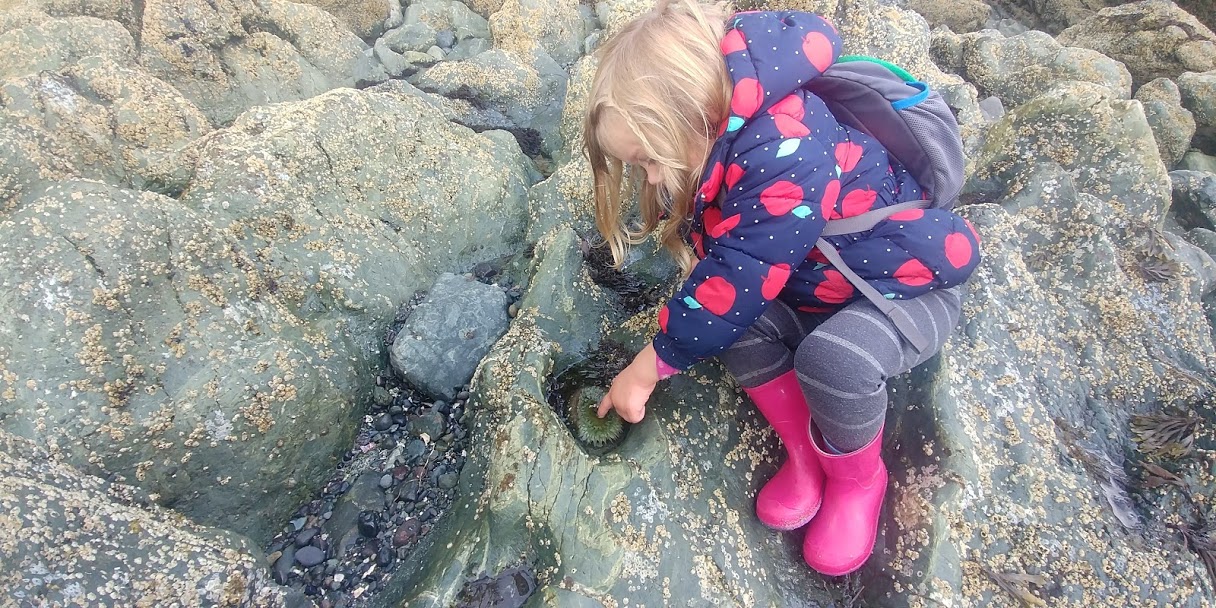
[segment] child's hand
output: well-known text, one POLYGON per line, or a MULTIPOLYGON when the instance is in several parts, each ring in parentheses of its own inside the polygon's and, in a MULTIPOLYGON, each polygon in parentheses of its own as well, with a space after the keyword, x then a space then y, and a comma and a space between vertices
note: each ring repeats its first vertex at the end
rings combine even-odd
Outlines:
POLYGON ((597 415, 602 418, 610 409, 614 409, 626 421, 632 423, 640 422, 645 414, 646 404, 659 379, 657 368, 657 356, 652 345, 647 345, 635 358, 632 363, 623 370, 615 377, 607 394, 599 404, 597 415))

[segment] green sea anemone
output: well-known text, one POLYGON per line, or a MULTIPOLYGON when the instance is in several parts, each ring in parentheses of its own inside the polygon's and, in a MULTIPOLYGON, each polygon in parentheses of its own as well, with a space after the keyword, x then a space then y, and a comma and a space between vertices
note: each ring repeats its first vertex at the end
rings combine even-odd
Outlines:
POLYGON ((585 445, 598 448, 607 446, 619 440, 623 435, 625 427, 624 422, 615 411, 610 411, 602 418, 596 416, 598 405, 606 393, 604 389, 597 387, 583 387, 574 392, 569 403, 568 419, 576 438, 585 445))

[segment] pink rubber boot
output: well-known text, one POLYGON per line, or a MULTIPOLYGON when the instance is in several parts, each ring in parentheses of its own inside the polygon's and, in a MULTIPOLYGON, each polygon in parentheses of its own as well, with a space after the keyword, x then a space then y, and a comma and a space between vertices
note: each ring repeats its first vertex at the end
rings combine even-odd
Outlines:
POLYGON ((847 574, 861 567, 873 551, 881 508, 887 485, 888 473, 881 457, 882 429, 867 445, 852 453, 840 455, 829 454, 822 447, 822 438, 814 428, 811 433, 813 445, 825 474, 824 496, 822 509, 807 530, 803 546, 804 559, 811 568, 824 575, 837 576, 847 574))
POLYGON ((780 530, 792 530, 803 526, 815 516, 822 502, 823 475, 808 433, 810 414, 794 371, 792 370, 772 380, 756 387, 744 389, 773 428, 787 451, 788 457, 773 477, 759 491, 756 502, 757 518, 768 527, 780 530))

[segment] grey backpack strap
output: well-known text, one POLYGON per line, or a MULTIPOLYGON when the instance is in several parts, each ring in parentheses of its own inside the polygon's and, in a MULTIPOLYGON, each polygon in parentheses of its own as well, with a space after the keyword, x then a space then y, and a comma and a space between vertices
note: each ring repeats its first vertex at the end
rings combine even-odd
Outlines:
POLYGON ((901 309, 888 300, 872 286, 862 279, 847 266, 835 248, 825 239, 821 238, 817 241, 816 246, 833 267, 838 271, 876 307, 889 318, 906 340, 915 348, 918 353, 924 352, 929 345, 928 341, 915 325, 914 321, 901 309))
POLYGON ((914 209, 925 209, 933 206, 933 200, 914 200, 888 206, 847 218, 827 221, 821 236, 836 236, 866 231, 871 229, 882 221, 897 213, 914 209))

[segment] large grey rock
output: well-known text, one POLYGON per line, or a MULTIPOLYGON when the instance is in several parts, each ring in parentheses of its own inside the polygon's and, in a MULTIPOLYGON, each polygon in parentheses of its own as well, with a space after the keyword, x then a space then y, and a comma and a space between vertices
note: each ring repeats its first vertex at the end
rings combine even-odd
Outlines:
POLYGON ((0 209, 12 209, 22 197, 60 179, 86 178, 100 180, 113 184, 174 194, 185 188, 190 166, 178 155, 187 144, 211 131, 206 115, 173 88, 130 61, 120 61, 98 54, 54 70, 10 80, 0 86, 0 183, 0 209))
POLYGON ((510 128, 518 137, 523 148, 529 155, 552 154, 562 148, 559 127, 565 93, 567 76, 560 66, 538 49, 531 64, 510 53, 497 48, 465 60, 442 62, 412 78, 411 82, 422 90, 447 97, 477 101, 469 104, 468 112, 458 116, 457 121, 479 130, 483 128, 510 128), (494 122, 483 122, 487 116, 492 120, 504 116, 509 126, 494 122))
POLYGON ((402 53, 409 51, 424 53, 428 49, 437 44, 437 34, 435 28, 427 23, 420 21, 416 23, 405 24, 385 33, 377 43, 382 43, 395 52, 402 53))
POLYGON ((1181 170, 1202 171, 1200 172, 1216 173, 1216 157, 1206 155, 1196 150, 1192 150, 1184 155, 1177 168, 1181 170))
POLYGON ((1007 107, 1015 107, 1055 84, 1074 81, 1090 82, 1107 87, 1119 98, 1131 97, 1131 78, 1126 68, 1118 62, 1089 49, 1062 46, 1042 31, 1031 31, 1009 38, 991 30, 958 35, 946 30, 938 30, 933 37, 933 58, 944 70, 956 73, 976 86, 981 97, 993 95, 1001 99, 1007 107))
POLYGON ((1152 129, 1162 158, 1167 167, 1172 167, 1178 163, 1189 149, 1196 129, 1195 120, 1191 112, 1184 108, 1178 86, 1169 79, 1161 78, 1145 84, 1136 93, 1135 98, 1143 104, 1145 113, 1152 129))
POLYGON ((1084 19, 1112 3, 1105 0, 993 0, 992 5, 1002 13, 1032 28, 1055 34, 1084 19))
POLYGON ((119 23, 90 17, 70 17, 59 19, 48 19, 39 23, 0 33, 0 81, 35 74, 44 71, 56 71, 87 56, 96 55, 113 60, 123 65, 128 65, 134 61, 136 54, 135 43, 131 36, 119 23))
POLYGON ((137 6, 125 0, 8 0, 5 5, 5 9, 0 15, 0 33, 13 29, 43 22, 56 18, 81 16, 117 22, 134 35, 140 28, 140 17, 137 6))
POLYGON ((0 430, 0 535, 0 603, 11 606, 128 606, 185 605, 205 607, 278 607, 288 605, 286 590, 270 582, 261 551, 249 540, 221 530, 200 526, 169 510, 151 505, 138 489, 85 475, 61 462, 29 441, 0 430))
POLYGON ((301 4, 309 4, 322 9, 334 16, 358 37, 366 40, 376 38, 385 31, 385 24, 395 10, 399 12, 398 0, 361 0, 352 2, 348 0, 304 0, 301 4))
POLYGON ((404 13, 404 25, 408 26, 413 24, 424 23, 437 32, 450 32, 453 41, 464 40, 472 38, 490 39, 490 28, 487 20, 457 0, 421 0, 409 4, 404 13))
POLYGON ((1216 154, 1216 69, 1201 73, 1184 73, 1177 80, 1182 98, 1182 105, 1193 114, 1196 124, 1196 130, 1194 144, 1208 154, 1216 154))
POLYGON ((151 0, 144 2, 139 64, 170 83, 201 108, 216 126, 228 125, 241 113, 252 106, 310 98, 332 89, 382 81, 388 76, 369 52, 368 46, 335 17, 316 7, 280 0, 257 2, 250 0, 184 0, 151 0))
POLYGON ((1058 85, 1019 106, 989 130, 983 145, 971 161, 976 169, 973 179, 1005 185, 1025 177, 1017 174, 1021 167, 1044 157, 1056 162, 1075 180, 1078 188, 1101 199, 1120 211, 1125 231, 1123 238, 1131 240, 1134 227, 1144 224, 1147 218, 1161 218, 1170 203, 1168 174, 1158 152, 1156 141, 1140 103, 1118 98, 1107 88, 1091 83, 1073 82, 1058 85))
POLYGON ((553 229, 538 241, 529 274, 532 278, 526 294, 519 304, 521 323, 535 326, 556 343, 558 350, 554 360, 558 368, 563 369, 583 360, 596 344, 600 320, 611 313, 620 303, 616 294, 584 278, 585 241, 567 224, 553 229))
POLYGON ((955 32, 962 33, 971 32, 984 28, 993 16, 993 8, 988 4, 980 0, 945 1, 939 0, 907 0, 904 5, 922 15, 932 27, 944 26, 955 32))
POLYGON ((433 116, 416 98, 347 89, 302 102, 257 109, 192 146, 195 173, 181 201, 81 182, 58 185, 22 204, 0 226, 0 427, 43 444, 72 464, 100 474, 118 473, 190 516, 264 541, 330 471, 336 454, 349 446, 383 346, 382 336, 397 306, 444 271, 460 270, 520 249, 526 218, 527 161, 510 139, 482 136, 433 116))
POLYGON ((32 198, 0 224, 0 350, 0 427, 34 441, 67 463, 99 476, 118 474, 156 499, 208 524, 246 533, 262 541, 335 463, 334 455, 353 438, 355 407, 364 383, 357 358, 332 356, 358 344, 326 314, 307 319, 289 311, 290 297, 275 286, 276 269, 255 265, 256 253, 243 247, 208 217, 163 196, 83 182, 63 182, 32 198))
POLYGON ((1201 72, 1216 69, 1216 35, 1199 21, 1169 0, 1145 0, 1105 9, 1059 33, 1058 40, 1063 45, 1093 49, 1126 65, 1137 87, 1159 77, 1175 79, 1185 71, 1201 72))
POLYGON ((391 362, 394 369, 402 378, 433 397, 451 400, 472 377, 476 366, 506 330, 510 320, 507 314, 509 299, 500 287, 485 284, 464 276, 443 273, 430 289, 425 299, 412 311, 394 340, 391 351, 391 362))
POLYGON ((1201 228, 1211 231, 1216 231, 1216 174, 1196 171, 1180 170, 1169 173, 1171 181, 1173 206, 1171 210, 1179 225, 1184 229, 1201 228))
POLYGON ((580 2, 576 0, 506 0, 501 7, 489 20, 495 47, 523 56, 531 56, 538 48, 543 50, 559 64, 569 65, 579 58, 582 53, 583 41, 587 35, 583 16, 579 10, 580 2))

